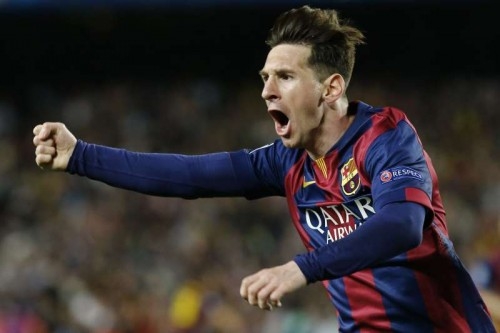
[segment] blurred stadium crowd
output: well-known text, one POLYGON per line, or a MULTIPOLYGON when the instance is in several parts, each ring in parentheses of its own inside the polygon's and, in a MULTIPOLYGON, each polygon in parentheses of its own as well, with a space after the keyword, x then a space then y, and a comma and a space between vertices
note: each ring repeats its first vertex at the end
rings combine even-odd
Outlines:
MULTIPOLYGON (((163 332, 188 333, 259 333, 319 333, 336 331, 335 313, 319 284, 312 285, 284 299, 284 308, 270 312, 262 312, 246 304, 238 295, 241 278, 261 268, 287 261, 302 248, 290 222, 284 200, 275 198, 253 201, 232 198, 189 200, 152 197, 117 189, 75 176, 40 171, 35 164, 30 129, 40 121, 61 120, 82 140, 141 151, 196 153, 257 147, 274 140, 274 130, 260 98, 260 83, 253 80, 230 84, 206 78, 180 77, 164 83, 122 81, 91 85, 79 84, 63 86, 35 85, 28 89, 22 106, 6 91, 0 91, 0 217, 0 332, 37 333, 158 333, 163 332)), ((441 82, 390 81, 353 82, 349 98, 361 99, 374 105, 394 105, 407 111, 433 160, 440 176, 441 190, 448 213, 450 233, 461 256, 471 268, 498 251, 500 235, 500 139, 498 135, 500 94, 500 81, 491 79, 461 80, 448 79, 441 82)))

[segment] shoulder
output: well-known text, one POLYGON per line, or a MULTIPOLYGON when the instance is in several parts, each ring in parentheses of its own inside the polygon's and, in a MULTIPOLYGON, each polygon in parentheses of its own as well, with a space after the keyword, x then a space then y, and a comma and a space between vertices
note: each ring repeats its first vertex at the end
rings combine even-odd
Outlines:
POLYGON ((273 164, 282 166, 282 168, 286 169, 297 162, 306 152, 302 149, 293 149, 285 147, 281 140, 278 139, 273 142, 254 149, 248 151, 249 154, 254 161, 262 161, 264 160, 273 164))
POLYGON ((391 106, 373 107, 365 104, 359 106, 356 117, 360 116, 364 119, 363 124, 360 128, 360 132, 354 147, 355 152, 357 155, 358 159, 364 159, 370 151, 375 158, 382 155, 381 151, 384 151, 390 147, 398 146, 403 142, 413 142, 417 137, 416 132, 413 126, 409 121, 405 113, 401 109, 391 106))
POLYGON ((292 156, 299 155, 305 150, 301 149, 293 149, 285 147, 283 143, 280 139, 276 139, 276 140, 270 143, 266 144, 262 146, 248 151, 249 154, 267 154, 271 153, 275 155, 284 156, 292 156))
POLYGON ((397 121, 407 118, 406 113, 398 107, 387 105, 389 106, 373 106, 361 101, 351 101, 349 104, 349 112, 356 115, 357 117, 378 118, 384 118, 397 121))
POLYGON ((357 138, 363 138, 370 137, 370 141, 382 134, 388 131, 395 129, 403 123, 409 123, 407 116, 401 109, 391 106, 372 106, 360 101, 354 101, 349 104, 349 113, 353 114, 355 118, 350 130, 351 134, 355 132, 354 136, 357 138))
POLYGON ((396 107, 388 106, 373 108, 369 113, 374 126, 379 125, 387 126, 391 127, 395 127, 402 121, 408 122, 406 114, 400 109, 396 107))

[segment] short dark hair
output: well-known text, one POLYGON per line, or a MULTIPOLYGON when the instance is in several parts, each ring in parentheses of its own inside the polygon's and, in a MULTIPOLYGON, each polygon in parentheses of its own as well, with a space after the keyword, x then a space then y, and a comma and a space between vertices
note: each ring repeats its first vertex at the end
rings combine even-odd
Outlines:
POLYGON ((266 43, 272 48, 281 44, 298 44, 307 46, 311 46, 311 55, 309 59, 309 64, 316 72, 320 81, 335 73, 341 74, 348 85, 354 68, 356 46, 364 43, 364 35, 361 31, 345 22, 340 19, 337 11, 332 9, 326 9, 312 8, 306 5, 299 8, 292 9, 281 14, 276 20, 269 33, 266 43))

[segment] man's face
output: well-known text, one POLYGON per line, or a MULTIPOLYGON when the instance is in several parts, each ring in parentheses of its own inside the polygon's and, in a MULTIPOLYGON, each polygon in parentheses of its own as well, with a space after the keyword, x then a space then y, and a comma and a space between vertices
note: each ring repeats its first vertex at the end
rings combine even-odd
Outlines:
POLYGON ((272 48, 267 57, 264 67, 260 72, 264 85, 262 96, 266 103, 268 111, 275 123, 275 129, 285 145, 290 148, 306 148, 314 146, 315 134, 323 121, 322 95, 324 88, 323 84, 317 78, 312 68, 307 64, 311 51, 310 46, 286 44, 282 44, 272 48))

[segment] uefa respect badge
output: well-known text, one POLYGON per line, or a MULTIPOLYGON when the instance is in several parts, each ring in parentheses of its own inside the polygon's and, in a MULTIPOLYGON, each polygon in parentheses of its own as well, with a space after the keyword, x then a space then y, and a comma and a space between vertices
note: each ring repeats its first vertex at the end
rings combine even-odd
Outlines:
POLYGON ((423 177, 421 173, 414 169, 407 167, 398 166, 393 168, 387 169, 381 172, 380 179, 382 183, 387 183, 401 179, 406 179, 410 178, 418 180, 423 182, 423 177))

